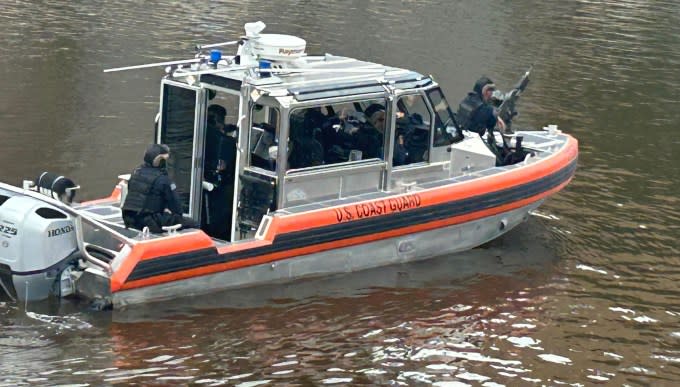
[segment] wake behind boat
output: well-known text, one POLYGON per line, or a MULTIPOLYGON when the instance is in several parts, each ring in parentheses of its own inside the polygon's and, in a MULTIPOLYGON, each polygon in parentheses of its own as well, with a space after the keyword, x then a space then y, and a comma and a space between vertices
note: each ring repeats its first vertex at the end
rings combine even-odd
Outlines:
MULTIPOLYGON (((114 307, 216 291, 366 269, 467 250, 489 241, 516 227, 549 196, 566 186, 575 172, 578 153, 577 141, 550 124, 541 131, 494 132, 486 138, 460 129, 439 85, 432 78, 412 71, 335 55, 307 56, 304 40, 293 36, 262 33, 263 23, 249 23, 239 41, 200 46, 193 59, 114 69, 123 70, 154 66, 168 66, 161 82, 160 108, 153 142, 170 147, 167 169, 180 195, 183 214, 201 227, 182 229, 167 226, 161 233, 125 226, 121 210, 128 196, 130 175, 121 175, 110 197, 81 203, 70 203, 77 186, 64 177, 46 173, 20 188, 0 182, 0 288, 14 299, 31 301, 55 297, 79 297, 95 301, 97 305, 114 307), (233 143, 232 152, 216 151, 215 127, 224 135, 218 143, 233 143), (234 56, 224 56, 216 47, 238 45, 234 56)), ((501 111, 510 125, 516 100, 528 83, 528 71, 514 90, 502 97, 501 111)))

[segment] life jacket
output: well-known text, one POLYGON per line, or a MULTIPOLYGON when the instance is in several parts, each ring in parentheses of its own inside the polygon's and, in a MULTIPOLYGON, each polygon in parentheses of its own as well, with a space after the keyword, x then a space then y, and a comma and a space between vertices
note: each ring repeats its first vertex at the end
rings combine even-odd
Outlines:
POLYGON ((134 170, 128 184, 128 192, 122 208, 123 211, 129 211, 137 214, 148 213, 158 213, 164 211, 164 202, 160 192, 153 192, 153 187, 158 178, 167 174, 166 170, 162 168, 157 168, 146 165, 142 165, 134 170))
POLYGON ((479 95, 475 92, 470 92, 460 104, 456 115, 457 121, 462 128, 462 129, 479 133, 482 129, 480 123, 474 123, 472 118, 477 110, 484 104, 479 95))
POLYGON ((324 152, 324 163, 331 164, 348 161, 350 151, 353 147, 353 136, 344 130, 344 122, 337 117, 331 117, 322 123, 319 136, 324 152))
POLYGON ((383 135, 369 123, 361 123, 359 129, 352 136, 353 144, 352 149, 359 149, 362 153, 362 159, 377 158, 382 158, 383 154, 383 135))

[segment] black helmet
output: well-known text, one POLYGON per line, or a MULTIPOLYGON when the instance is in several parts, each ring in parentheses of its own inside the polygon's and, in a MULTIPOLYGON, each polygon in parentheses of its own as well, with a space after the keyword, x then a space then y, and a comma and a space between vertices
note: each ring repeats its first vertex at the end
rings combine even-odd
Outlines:
POLYGON ((385 110, 384 106, 380 104, 375 103, 370 105, 364 110, 364 112, 365 116, 370 118, 372 115, 379 111, 385 111, 385 110))
POLYGON ((223 121, 227 114, 227 109, 222 106, 217 104, 213 104, 208 107, 208 114, 213 114, 219 117, 220 117, 223 121))
POLYGON ((144 162, 151 166, 157 167, 161 166, 161 159, 167 159, 169 156, 169 147, 164 144, 151 144, 146 150, 144 156, 144 162))
POLYGON ((482 92, 484 88, 484 86, 489 85, 495 90, 495 86, 493 81, 489 78, 485 76, 483 76, 477 80, 472 90, 480 96, 482 96, 482 92))

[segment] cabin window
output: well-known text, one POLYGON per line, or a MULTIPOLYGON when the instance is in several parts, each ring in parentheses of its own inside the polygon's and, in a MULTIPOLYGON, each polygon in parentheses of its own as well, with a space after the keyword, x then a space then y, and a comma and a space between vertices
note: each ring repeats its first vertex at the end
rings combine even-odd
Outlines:
POLYGON ((271 171, 276 171, 276 161, 278 152, 279 134, 279 120, 280 114, 278 108, 257 104, 252 107, 251 116, 252 128, 249 140, 249 165, 271 171))
POLYGON ((430 135, 432 123, 432 115, 423 96, 419 94, 402 95, 397 101, 396 124, 395 123, 396 130, 394 150, 393 165, 397 166, 429 161, 429 157, 430 135))
POLYGON ((450 108, 448 103, 440 88, 435 88, 427 92, 427 93, 431 103, 435 111, 435 122, 433 136, 434 139, 433 146, 437 147, 450 145, 454 140, 458 131, 455 125, 454 115, 450 108))
POLYGON ((385 105, 385 99, 371 99, 296 109, 290 113, 290 134, 288 144, 288 169, 297 169, 323 165, 329 165, 352 161, 371 159, 384 159, 385 105))

